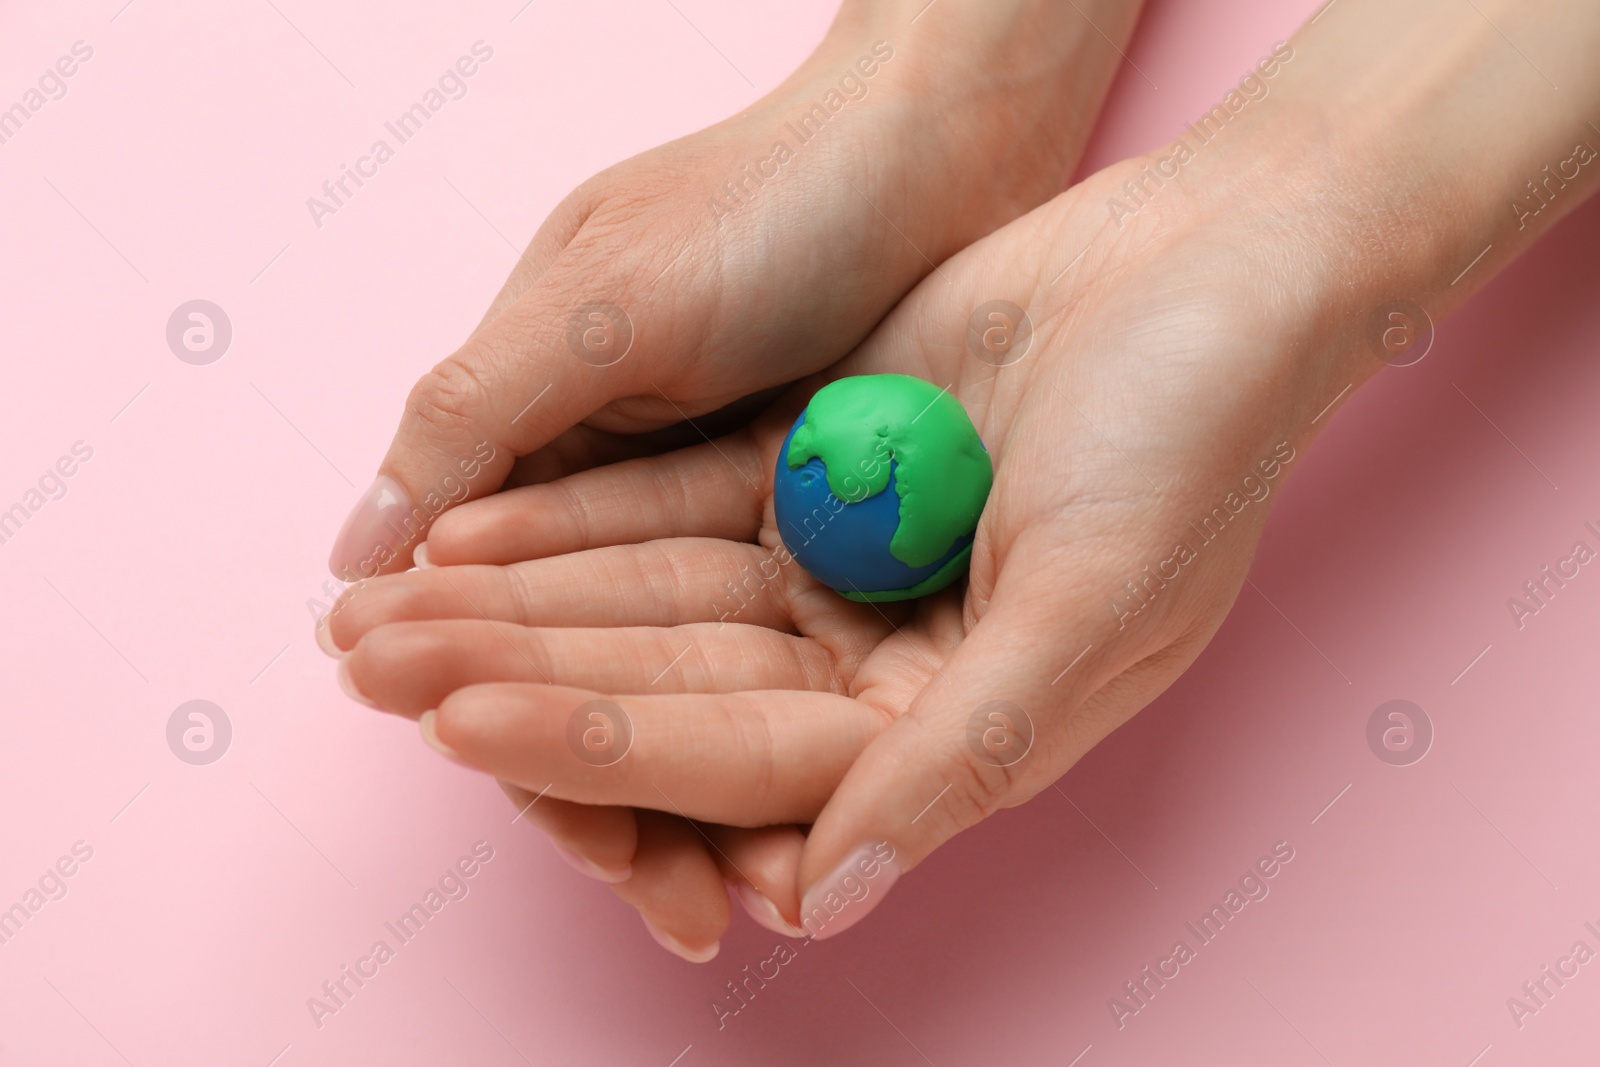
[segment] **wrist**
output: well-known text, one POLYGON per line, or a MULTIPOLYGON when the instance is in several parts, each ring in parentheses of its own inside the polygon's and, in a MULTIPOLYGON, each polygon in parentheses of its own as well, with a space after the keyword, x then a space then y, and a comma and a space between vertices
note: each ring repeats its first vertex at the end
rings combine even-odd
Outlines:
POLYGON ((1588 120, 1600 117, 1600 71, 1589 58, 1600 43, 1600 24, 1580 1, 1554 0, 1540 10, 1482 0, 1481 8, 1422 7, 1391 20, 1377 0, 1356 0, 1347 13, 1356 25, 1311 27, 1295 36, 1302 60, 1259 118, 1275 137, 1289 124, 1310 132, 1317 146, 1291 174, 1304 200, 1315 200, 1340 270, 1370 302, 1402 294, 1442 318, 1600 186, 1600 131, 1588 120), (1350 31, 1385 24, 1388 39, 1364 48, 1371 63, 1352 79, 1350 31), (1544 71, 1557 74, 1564 88, 1557 90, 1544 71))
MULTIPOLYGON (((1438 322, 1600 184, 1600 72, 1587 57, 1600 42, 1600 23, 1579 13, 1582 5, 1553 0, 1562 12, 1533 12, 1484 2, 1487 13, 1428 7, 1396 13, 1375 0, 1349 0, 1276 51, 1271 77, 1259 72, 1185 129, 1183 138, 1193 153, 1179 183, 1188 205, 1242 242, 1269 241, 1263 297, 1313 327, 1282 347, 1307 395, 1307 419, 1317 419, 1327 401, 1390 364, 1412 362, 1438 322), (1418 41, 1427 42, 1427 63, 1417 62, 1418 41), (1506 42, 1520 39, 1537 60, 1506 42), (1527 27, 1545 24, 1542 40, 1527 27)), ((1146 158, 1156 163, 1175 154, 1169 144, 1146 158)))
POLYGON ((937 262, 1054 196, 1079 161, 1143 0, 1079 0, 1076 6, 1045 0, 847 0, 820 47, 796 75, 814 95, 837 87, 846 73, 877 68, 862 110, 872 131, 860 146, 860 170, 892 175, 885 184, 900 201, 879 205, 901 225, 918 225, 929 238, 923 249, 937 262))

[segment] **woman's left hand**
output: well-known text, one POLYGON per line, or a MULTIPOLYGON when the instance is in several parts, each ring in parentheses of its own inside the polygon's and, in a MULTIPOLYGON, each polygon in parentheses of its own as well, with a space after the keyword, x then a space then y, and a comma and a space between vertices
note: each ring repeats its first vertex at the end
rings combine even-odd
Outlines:
MULTIPOLYGON (((960 830, 1033 796, 1175 680, 1207 643, 1241 588, 1272 496, 1305 443, 1313 419, 1347 383, 1377 367, 1354 333, 1327 325, 1365 317, 1333 301, 1357 301, 1308 259, 1287 272, 1248 190, 1294 180, 1273 157, 1243 180, 1212 179, 1210 200, 1174 188, 1113 226, 1105 203, 1153 160, 1135 159, 1102 172, 941 265, 830 377, 897 371, 945 386, 968 410, 997 465, 994 486, 975 538, 969 584, 905 604, 859 604, 842 598, 787 561, 771 509, 772 470, 787 428, 822 378, 803 382, 746 430, 682 451, 612 465, 473 502, 442 517, 428 539, 431 569, 367 581, 333 623, 353 686, 385 709, 426 716, 423 732, 463 762, 577 810, 638 819, 638 842, 669 827, 678 883, 644 897, 657 923, 699 956, 726 918, 720 878, 755 885, 791 930, 829 937, 860 920, 903 873, 960 830), (991 352, 967 342, 974 311, 994 300, 1029 309, 1031 340, 1016 332, 991 352), (572 739, 588 727, 631 736, 624 755, 602 767, 572 739), (508 566, 472 565, 534 528, 537 558, 508 566), (762 856, 759 877, 743 870, 742 855, 762 856)), ((606 848, 620 853, 631 842, 612 827, 606 848)))

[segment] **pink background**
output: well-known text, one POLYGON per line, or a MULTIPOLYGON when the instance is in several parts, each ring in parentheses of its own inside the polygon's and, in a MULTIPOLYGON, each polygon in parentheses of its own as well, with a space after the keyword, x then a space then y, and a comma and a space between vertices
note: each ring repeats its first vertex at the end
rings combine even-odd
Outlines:
MULTIPOLYGON (((410 383, 466 334, 546 211, 593 170, 734 112, 789 72, 822 35, 831 4, 554 0, 414 4, 98 0, 0 9, 0 105, 8 105, 80 38, 95 55, 0 153, 5 255, 0 262, 0 342, 9 378, 0 437, 0 509, 17 501, 79 439, 94 455, 0 552, 6 740, 0 747, 0 908, 11 904, 80 839, 94 856, 0 953, 0 1063, 11 1064, 850 1064, 1541 1064, 1573 1061, 1600 1024, 1600 962, 1590 963, 1519 1030, 1505 1001, 1600 923, 1595 706, 1600 567, 1587 568, 1519 632, 1505 601, 1599 522, 1599 204, 1590 204, 1449 321, 1420 365, 1387 370, 1346 407, 1283 491, 1251 578, 1235 612, 1191 673, 1051 790, 946 846, 849 937, 809 947, 719 1032, 709 1003, 777 940, 739 916, 714 963, 695 968, 656 949, 631 911, 565 866, 490 784, 433 756, 410 727, 343 699, 310 630, 332 532, 380 457, 410 383), (479 38, 495 58, 320 231, 303 202, 479 38), (480 839, 496 854, 455 902, 319 1030, 305 1001, 480 839), (1106 1004, 1279 840, 1296 851, 1270 888, 1119 1031, 1106 1004), (175 360, 163 337, 171 310, 194 297, 220 303, 235 327, 231 350, 208 367, 175 360), (1421 763, 1387 766, 1367 748, 1367 716, 1394 697, 1419 703, 1437 734, 1421 763), (167 717, 192 698, 216 701, 233 722, 232 747, 209 767, 181 763, 166 746, 167 717)), ((1308 2, 1155 0, 1124 65, 1088 167, 1169 138, 1314 9, 1308 2)))

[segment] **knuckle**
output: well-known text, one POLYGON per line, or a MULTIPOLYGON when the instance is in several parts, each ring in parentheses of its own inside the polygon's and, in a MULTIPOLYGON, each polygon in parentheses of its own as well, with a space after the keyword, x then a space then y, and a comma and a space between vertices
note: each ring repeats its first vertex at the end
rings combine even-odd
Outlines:
POLYGON ((949 765, 950 785, 948 809, 961 827, 973 825, 1009 804, 1021 784, 1022 764, 1027 762, 1026 758, 1013 764, 1001 764, 982 758, 970 750, 963 739, 959 744, 956 759, 949 765))
POLYGON ((678 168, 657 160, 624 160, 586 182, 593 206, 585 221, 599 233, 611 231, 613 227, 628 228, 654 212, 672 206, 683 193, 688 175, 678 168))
MULTIPOLYGON (((504 676, 506 680, 515 680, 520 676, 524 681, 549 683, 560 675, 557 661, 546 641, 541 640, 538 630, 496 620, 474 620, 469 622, 477 639, 484 645, 498 648, 505 660, 504 676)), ((453 646, 447 652, 457 651, 453 646)))
MULTIPOLYGON (((759 709, 747 704, 739 707, 719 703, 713 720, 714 728, 707 742, 723 752, 723 758, 732 761, 732 765, 745 768, 746 780, 753 806, 749 820, 736 820, 733 825, 759 826, 767 823, 788 821, 788 816, 800 817, 793 811, 795 798, 781 788, 776 757, 776 741, 769 722, 759 709), (780 813, 787 817, 779 818, 770 817, 780 813)), ((720 762, 714 753, 707 753, 713 764, 720 762)))
POLYGON ((458 354, 443 361, 422 377, 408 395, 405 409, 407 417, 426 427, 438 436, 453 437, 476 426, 481 420, 482 413, 493 394, 492 381, 475 360, 458 354))
POLYGON ((685 197, 690 184, 685 176, 656 167, 638 167, 625 174, 607 172, 603 188, 596 190, 581 227, 566 246, 561 277, 564 287, 580 293, 596 294, 621 306, 646 298, 664 281, 670 284, 669 268, 672 276, 694 274, 710 262, 709 249, 715 230, 696 212, 701 209, 699 200, 685 197))
POLYGON ((670 625, 675 615, 673 607, 693 594, 697 586, 695 567, 659 542, 653 542, 634 558, 635 587, 647 591, 650 607, 650 617, 655 620, 654 625, 670 625))
POLYGON ((526 626, 537 626, 541 619, 541 608, 548 608, 547 589, 537 581, 538 570, 514 567, 500 567, 489 573, 490 591, 489 596, 492 602, 508 613, 514 622, 526 626))
POLYGON ((787 788, 777 769, 776 741, 770 723, 762 716, 747 716, 744 721, 742 750, 750 757, 750 764, 755 770, 755 790, 763 812, 772 813, 772 817, 751 819, 754 825, 776 822, 811 820, 820 809, 820 803, 809 797, 791 795, 798 791, 787 788))
POLYGON ((558 481, 548 486, 552 499, 547 519, 558 526, 565 525, 568 542, 582 549, 601 547, 599 536, 602 532, 593 495, 566 481, 558 481))

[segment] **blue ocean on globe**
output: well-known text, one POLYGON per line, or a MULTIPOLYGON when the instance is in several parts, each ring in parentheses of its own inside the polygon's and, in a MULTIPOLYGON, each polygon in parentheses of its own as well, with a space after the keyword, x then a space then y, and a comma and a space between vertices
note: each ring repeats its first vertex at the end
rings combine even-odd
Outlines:
MULTIPOLYGON (((815 457, 795 470, 779 461, 774 484, 775 517, 785 545, 803 568, 829 587, 842 592, 872 593, 908 589, 929 578, 973 543, 973 535, 958 538, 946 554, 927 566, 913 567, 892 556, 889 546, 900 522, 894 460, 885 490, 857 502, 840 501, 830 490, 823 460, 815 457)), ((787 456, 792 439, 806 416, 802 413, 787 435, 778 455, 787 456)))

